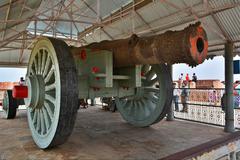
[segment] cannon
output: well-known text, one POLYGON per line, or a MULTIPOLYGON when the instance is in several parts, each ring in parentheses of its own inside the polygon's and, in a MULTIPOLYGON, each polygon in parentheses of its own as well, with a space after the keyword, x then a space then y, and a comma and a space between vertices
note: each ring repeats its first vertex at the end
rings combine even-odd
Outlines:
POLYGON ((77 113, 79 99, 92 99, 98 97, 114 97, 117 108, 123 118, 129 123, 135 126, 142 127, 147 127, 162 120, 167 113, 171 105, 172 97, 172 81, 169 66, 176 63, 186 63, 192 66, 202 63, 207 55, 208 43, 206 33, 199 23, 187 26, 184 30, 178 31, 168 31, 162 34, 148 37, 139 37, 133 34, 130 38, 110 41, 104 41, 81 47, 75 47, 69 46, 63 41, 52 38, 41 37, 35 44, 30 57, 26 77, 26 83, 28 95, 24 100, 27 107, 28 122, 34 141, 40 148, 44 149, 56 146, 64 143, 70 135, 73 129, 77 113))

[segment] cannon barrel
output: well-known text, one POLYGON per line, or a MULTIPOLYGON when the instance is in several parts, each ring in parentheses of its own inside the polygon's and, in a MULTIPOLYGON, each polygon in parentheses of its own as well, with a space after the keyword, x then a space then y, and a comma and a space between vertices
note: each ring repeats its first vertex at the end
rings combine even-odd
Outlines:
POLYGON ((73 54, 78 54, 81 49, 85 48, 92 49, 107 50, 112 51, 113 57, 114 67, 132 66, 138 64, 159 64, 166 63, 170 64, 181 63, 186 63, 192 66, 202 63, 207 56, 208 46, 208 42, 206 33, 204 29, 200 26, 200 22, 191 25, 180 31, 168 31, 162 34, 146 37, 139 37, 134 34, 129 38, 110 41, 107 40, 96 43, 93 43, 83 47, 76 48, 74 47, 70 49, 73 54))

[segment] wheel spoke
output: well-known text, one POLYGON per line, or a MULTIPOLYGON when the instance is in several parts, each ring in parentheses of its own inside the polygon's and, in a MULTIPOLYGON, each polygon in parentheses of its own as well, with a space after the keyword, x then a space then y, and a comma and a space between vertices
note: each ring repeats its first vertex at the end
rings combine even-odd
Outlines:
POLYGON ((158 98, 153 95, 155 94, 145 93, 144 96, 146 98, 152 102, 154 103, 158 103, 159 98, 158 100, 158 98))
POLYGON ((150 67, 150 65, 143 65, 142 68, 142 72, 145 74, 149 71, 150 67))
POLYGON ((131 114, 132 110, 132 104, 133 102, 132 101, 128 101, 126 105, 128 107, 125 107, 129 109, 127 109, 128 111, 128 115, 133 115, 131 114))
POLYGON ((158 80, 158 78, 156 76, 155 78, 149 81, 148 82, 147 80, 145 85, 148 86, 153 86, 158 80))
POLYGON ((46 127, 46 133, 50 127, 49 116, 44 106, 42 109, 45 125, 46 127))
POLYGON ((156 105, 153 101, 150 101, 148 106, 146 107, 148 108, 150 113, 153 113, 155 109, 156 105))
POLYGON ((149 117, 147 116, 151 115, 151 113, 149 109, 148 108, 149 103, 145 108, 144 106, 145 117, 149 117))
POLYGON ((136 118, 138 110, 137 109, 136 101, 134 99, 131 109, 132 107, 133 111, 132 115, 136 118))
POLYGON ((151 92, 159 94, 160 92, 160 90, 158 88, 146 87, 145 86, 144 91, 149 92, 151 92))
POLYGON ((41 134, 43 135, 45 132, 45 124, 43 114, 42 109, 39 110, 40 114, 40 116, 41 124, 40 122, 41 126, 41 134))
POLYGON ((154 70, 152 68, 146 75, 146 80, 149 81, 152 79, 155 74, 154 70))
POLYGON ((36 124, 37 116, 37 110, 35 109, 33 113, 33 124, 36 124))
POLYGON ((49 82, 50 79, 54 72, 54 66, 52 66, 50 70, 44 80, 45 83, 49 82))
POLYGON ((143 106, 144 117, 146 117, 150 114, 148 114, 149 112, 146 108, 148 107, 149 103, 147 103, 147 101, 144 97, 142 100, 143 104, 144 108, 143 106))
POLYGON ((145 112, 144 107, 147 107, 145 106, 144 105, 143 99, 142 101, 141 99, 138 103, 139 107, 138 116, 139 117, 142 119, 145 118, 145 112))
POLYGON ((129 115, 132 117, 134 114, 134 108, 135 107, 131 106, 129 111, 129 115))
POLYGON ((44 50, 42 57, 42 60, 41 69, 40 73, 43 74, 44 68, 46 61, 47 52, 44 50))
POLYGON ((40 129, 40 122, 41 124, 40 120, 41 122, 40 117, 39 109, 36 109, 37 115, 37 124, 36 129, 38 133, 40 129))
POLYGON ((37 74, 37 65, 36 58, 34 58, 33 62, 35 70, 35 74, 37 74))
POLYGON ((48 114, 52 122, 54 115, 53 110, 52 110, 47 102, 44 102, 44 107, 45 107, 48 114))
POLYGON ((38 57, 38 74, 41 74, 41 50, 37 53, 38 57))
POLYGON ((36 73, 33 69, 33 66, 31 66, 29 70, 30 75, 36 75, 36 73))
POLYGON ((50 65, 51 60, 50 56, 47 56, 46 64, 45 65, 43 73, 43 77, 45 77, 48 72, 50 65))
POLYGON ((45 86, 45 90, 46 92, 52 90, 56 88, 56 83, 52 83, 54 84, 47 85, 45 86))
POLYGON ((120 102, 121 106, 126 106, 127 100, 125 99, 121 99, 120 102))
POLYGON ((55 101, 56 99, 52 96, 48 94, 45 94, 45 99, 49 101, 54 105, 55 105, 55 101))

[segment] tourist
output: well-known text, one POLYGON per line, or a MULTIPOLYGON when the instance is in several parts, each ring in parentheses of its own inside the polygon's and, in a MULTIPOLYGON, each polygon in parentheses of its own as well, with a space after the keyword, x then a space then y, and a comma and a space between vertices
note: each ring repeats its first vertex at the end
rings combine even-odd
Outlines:
POLYGON ((25 85, 25 81, 23 77, 21 77, 19 83, 20 86, 25 85))
POLYGON ((183 73, 181 73, 179 77, 179 80, 183 80, 183 73))
POLYGON ((192 81, 196 83, 197 81, 197 77, 195 73, 193 73, 192 77, 192 81))
POLYGON ((179 87, 181 88, 182 87, 183 79, 183 73, 181 73, 178 79, 179 81, 179 87))
POLYGON ((209 101, 212 105, 216 106, 217 104, 217 93, 213 85, 212 86, 208 93, 209 101))
POLYGON ((190 81, 189 74, 187 72, 185 79, 187 83, 186 85, 189 87, 190 81))
POLYGON ((180 91, 177 85, 177 83, 173 83, 173 90, 174 88, 173 93, 173 101, 175 105, 175 111, 179 112, 179 108, 178 104, 180 93, 180 91))
POLYGON ((190 79, 189 78, 189 74, 187 72, 185 79, 188 83, 190 79))
POLYGON ((183 109, 182 108, 181 112, 186 112, 187 114, 188 110, 188 104, 187 103, 189 95, 189 90, 187 88, 187 81, 184 81, 183 83, 181 95, 181 103, 182 101, 183 109))

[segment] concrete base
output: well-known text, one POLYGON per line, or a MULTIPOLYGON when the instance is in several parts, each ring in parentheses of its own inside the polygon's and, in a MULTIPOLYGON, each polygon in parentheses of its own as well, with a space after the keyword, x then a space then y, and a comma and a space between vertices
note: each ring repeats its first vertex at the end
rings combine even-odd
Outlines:
MULTIPOLYGON (((164 120, 157 124, 147 128, 137 128, 127 124, 120 116, 119 113, 114 113, 102 111, 100 108, 90 107, 87 109, 83 109, 79 111, 74 131, 67 143, 53 149, 44 151, 37 148, 32 139, 31 134, 28 128, 26 111, 19 111, 16 119, 10 120, 0 119, 0 159, 10 159, 17 160, 33 159, 63 160, 67 159, 74 160, 80 159, 85 160, 91 160, 100 159, 104 160, 133 159, 140 159, 155 160, 180 151, 223 136, 229 134, 224 132, 222 128, 214 127, 201 124, 177 120, 170 122, 164 120)), ((0 118, 4 117, 1 111, 0 118)))

